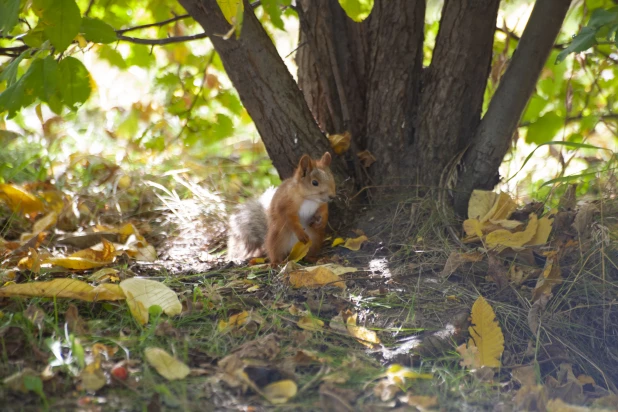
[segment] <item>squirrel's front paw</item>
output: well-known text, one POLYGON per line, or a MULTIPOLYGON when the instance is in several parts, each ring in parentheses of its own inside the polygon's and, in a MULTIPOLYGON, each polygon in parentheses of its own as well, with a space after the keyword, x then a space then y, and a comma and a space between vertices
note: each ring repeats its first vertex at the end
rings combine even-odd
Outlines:
POLYGON ((302 231, 304 232, 300 233, 297 234, 298 240, 304 244, 308 243, 310 239, 309 235, 306 232, 302 231))

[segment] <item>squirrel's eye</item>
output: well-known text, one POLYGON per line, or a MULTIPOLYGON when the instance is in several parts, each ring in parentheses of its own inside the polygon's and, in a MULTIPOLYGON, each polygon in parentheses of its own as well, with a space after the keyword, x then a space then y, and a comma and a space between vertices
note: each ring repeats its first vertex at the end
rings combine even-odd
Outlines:
POLYGON ((312 183, 313 186, 318 186, 319 184, 317 180, 313 180, 312 183))

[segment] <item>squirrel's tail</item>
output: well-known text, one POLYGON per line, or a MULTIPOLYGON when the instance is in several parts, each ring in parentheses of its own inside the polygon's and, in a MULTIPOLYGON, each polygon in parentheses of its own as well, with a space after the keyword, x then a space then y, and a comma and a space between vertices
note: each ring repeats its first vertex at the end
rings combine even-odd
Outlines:
POLYGON ((240 261, 263 255, 263 247, 268 229, 267 211, 273 196, 276 189, 271 187, 258 199, 252 199, 239 206, 230 218, 229 225, 228 248, 228 260, 233 261, 240 261))

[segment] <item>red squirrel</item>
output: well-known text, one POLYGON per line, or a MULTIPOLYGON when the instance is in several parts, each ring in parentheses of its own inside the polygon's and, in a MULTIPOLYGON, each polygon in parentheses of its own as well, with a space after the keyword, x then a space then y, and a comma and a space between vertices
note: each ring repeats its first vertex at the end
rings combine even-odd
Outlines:
POLYGON ((335 196, 335 181, 329 167, 332 159, 330 153, 326 152, 319 160, 312 159, 307 155, 302 156, 293 176, 283 181, 277 189, 270 188, 258 199, 251 200, 240 206, 230 219, 230 229, 228 241, 228 259, 236 261, 259 256, 266 253, 273 264, 283 262, 297 241, 306 243, 311 239, 311 247, 306 257, 312 258, 316 256, 322 245, 328 220, 328 204, 335 196))

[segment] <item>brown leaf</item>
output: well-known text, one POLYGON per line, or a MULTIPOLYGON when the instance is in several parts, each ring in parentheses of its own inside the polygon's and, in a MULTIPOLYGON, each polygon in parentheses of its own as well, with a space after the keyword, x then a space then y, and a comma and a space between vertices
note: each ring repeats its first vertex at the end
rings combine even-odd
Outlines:
POLYGON ((484 256, 482 253, 473 251, 474 252, 461 253, 453 250, 449 256, 442 272, 441 271, 441 276, 445 277, 449 276, 463 264, 470 262, 478 262, 483 260, 484 256))
POLYGON ((537 336, 540 325, 540 321, 542 313, 550 299, 551 295, 542 293, 539 297, 533 304, 530 309, 527 316, 528 324, 533 334, 537 336))
POLYGON ((560 284, 562 282, 560 266, 557 260, 557 256, 555 253, 547 258, 543 272, 540 276, 533 292, 532 301, 535 302, 544 294, 549 295, 554 285, 560 284))
POLYGON ((65 313, 65 320, 68 326, 69 331, 77 335, 82 335, 87 333, 87 325, 85 321, 79 316, 77 307, 71 303, 65 313))
POLYGON ((513 369, 512 372, 513 378, 519 382, 521 386, 533 386, 537 384, 537 376, 535 368, 532 364, 527 366, 524 366, 513 369))
POLYGON ((357 154, 357 155, 361 162, 361 165, 366 168, 369 168, 372 164, 376 162, 376 158, 374 157, 372 153, 367 150, 365 150, 358 153, 357 154))
POLYGON ((488 274, 493 280, 497 285, 500 290, 505 287, 508 282, 508 274, 507 270, 504 266, 501 259, 496 256, 495 253, 489 253, 488 258, 488 274))

